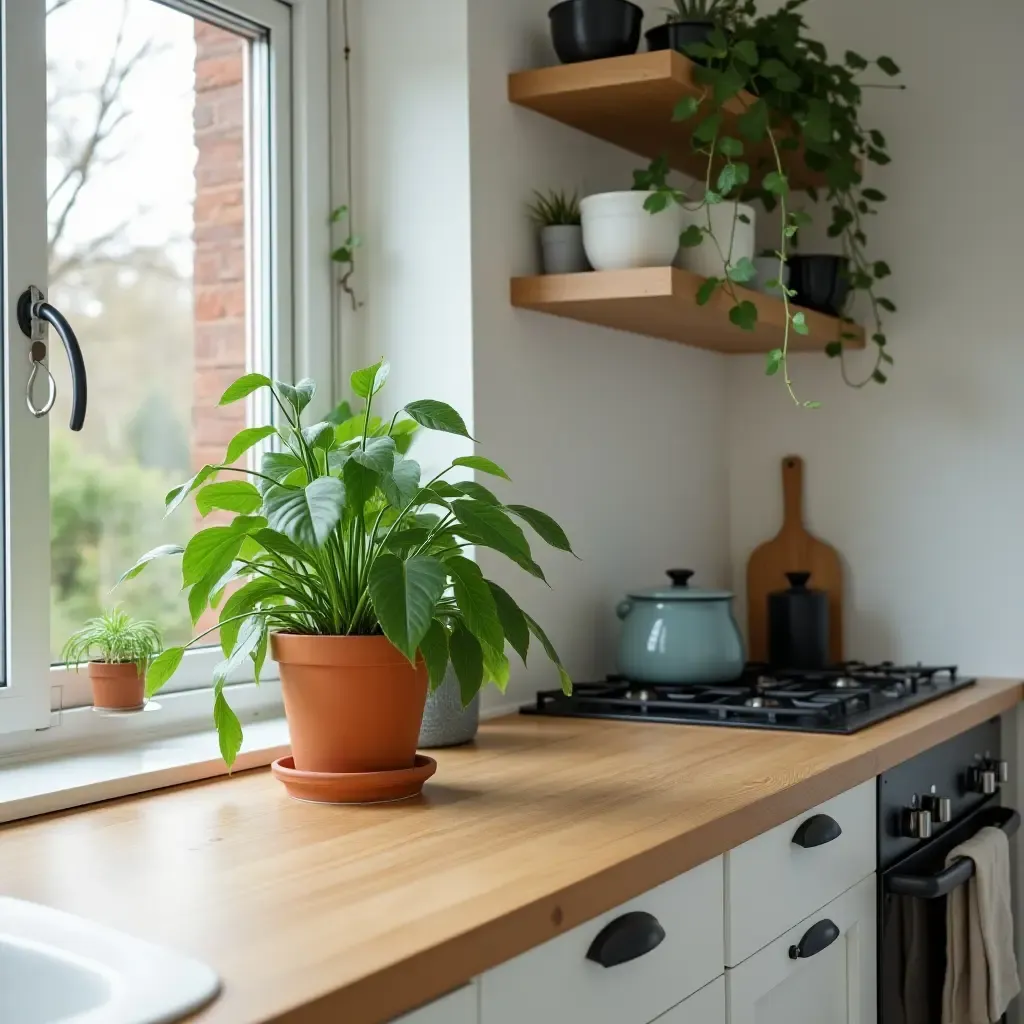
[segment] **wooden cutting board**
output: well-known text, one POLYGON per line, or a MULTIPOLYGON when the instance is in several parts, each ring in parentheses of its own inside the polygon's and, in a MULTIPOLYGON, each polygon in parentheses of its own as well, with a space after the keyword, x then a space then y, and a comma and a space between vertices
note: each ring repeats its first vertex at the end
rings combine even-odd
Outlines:
POLYGON ((832 662, 843 661, 842 628, 843 575, 840 557, 834 548, 816 538, 806 530, 803 520, 803 460, 797 456, 787 456, 782 461, 784 512, 782 528, 775 538, 760 545, 750 556, 747 569, 747 583, 749 659, 753 661, 768 661, 767 602, 769 593, 789 587, 786 572, 802 571, 811 572, 809 587, 827 592, 829 599, 829 654, 832 662))

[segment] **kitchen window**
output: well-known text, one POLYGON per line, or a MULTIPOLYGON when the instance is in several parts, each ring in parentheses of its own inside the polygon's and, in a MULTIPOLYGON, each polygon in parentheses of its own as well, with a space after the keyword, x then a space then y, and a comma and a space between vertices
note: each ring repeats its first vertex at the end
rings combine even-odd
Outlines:
MULTIPOLYGON (((112 603, 158 624, 168 645, 183 642, 210 622, 193 627, 180 583, 180 561, 173 557, 112 589, 137 556, 161 543, 185 543, 198 521, 191 501, 163 517, 164 495, 205 463, 222 461, 228 440, 251 422, 265 423, 266 409, 216 405, 226 385, 245 372, 258 371, 285 379, 309 374, 331 390, 326 0, 2 0, 2 253, 4 529, 0 734, 42 728, 51 723, 51 711, 90 704, 88 676, 64 669, 59 656, 67 634, 112 603), (60 338, 49 328, 47 361, 58 395, 50 414, 35 418, 26 403, 31 344, 18 325, 17 300, 31 285, 39 288, 75 329, 88 373, 88 412, 81 432, 69 431, 72 379, 60 338)), ((171 689, 209 687, 212 668, 223 657, 213 634, 210 647, 189 654, 171 689)), ((38 407, 47 400, 48 382, 40 370, 30 398, 38 407)))

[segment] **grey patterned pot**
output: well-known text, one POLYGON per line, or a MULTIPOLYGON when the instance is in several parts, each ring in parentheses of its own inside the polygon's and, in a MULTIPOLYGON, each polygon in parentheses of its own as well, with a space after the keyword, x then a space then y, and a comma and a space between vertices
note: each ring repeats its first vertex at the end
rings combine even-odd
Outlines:
POLYGON ((479 707, 480 699, 478 694, 467 708, 463 709, 458 682, 450 668, 444 682, 434 693, 428 695, 421 727, 418 748, 434 748, 455 746, 470 742, 475 737, 479 723, 479 707))

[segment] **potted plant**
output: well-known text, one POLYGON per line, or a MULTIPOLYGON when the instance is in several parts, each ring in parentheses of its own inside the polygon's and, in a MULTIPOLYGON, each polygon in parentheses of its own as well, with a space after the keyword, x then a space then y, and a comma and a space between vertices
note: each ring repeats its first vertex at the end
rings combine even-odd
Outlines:
POLYGON ((552 41, 556 54, 562 63, 571 63, 634 54, 639 46, 643 9, 628 0, 563 0, 551 8, 549 13, 552 41))
POLYGON ((144 676, 151 661, 162 649, 161 635, 153 622, 134 619, 120 608, 113 608, 90 620, 67 640, 62 653, 62 660, 77 671, 84 662, 88 664, 94 706, 99 709, 124 711, 141 709, 144 704, 144 676))
POLYGON ((716 26, 727 24, 735 9, 737 0, 674 0, 674 7, 666 9, 666 19, 664 23, 647 31, 645 37, 650 51, 673 49, 686 53, 689 46, 696 43, 705 43, 716 26))
POLYGON ((579 197, 575 191, 569 196, 563 191, 549 190, 547 194, 534 190, 534 200, 528 207, 530 217, 540 229, 543 273, 548 274, 583 272, 589 269, 583 246, 579 197))
MULTIPOLYGON (((311 379, 292 385, 257 374, 245 375, 225 390, 221 405, 243 400, 256 391, 267 391, 279 415, 276 423, 244 430, 230 444, 223 463, 206 466, 166 497, 171 509, 195 491, 197 507, 237 513, 231 523, 199 530, 183 549, 169 545, 147 553, 124 575, 131 578, 156 558, 179 554, 193 622, 208 608, 216 608, 224 660, 214 672, 214 717, 225 762, 234 763, 243 734, 223 687, 230 673, 250 660, 258 678, 268 651, 279 664, 293 757, 276 767, 290 789, 314 800, 376 801, 416 793, 435 765, 415 752, 428 686, 440 686, 451 663, 466 705, 487 681, 504 688, 511 672, 505 645, 525 659, 532 634, 556 666, 564 689, 572 685, 542 627, 463 553, 468 545, 491 548, 539 579, 545 579, 520 522, 556 549, 572 551, 563 530, 548 515, 525 505, 506 504, 481 483, 446 480, 451 471, 473 470, 507 479, 504 469, 479 454, 460 457, 424 482, 419 464, 397 449, 415 425, 470 438, 462 417, 446 403, 432 400, 411 401, 387 421, 372 415, 373 400, 387 381, 389 365, 382 361, 351 374, 352 391, 367 403, 363 414, 338 424, 328 419, 305 426, 302 416, 316 389, 311 379), (270 437, 279 447, 262 455, 258 469, 231 466, 250 447, 270 437), (228 471, 243 478, 215 479, 228 471)), ((205 632, 186 645, 169 648, 148 666, 146 694, 156 693, 180 665, 186 649, 201 641, 205 632)))

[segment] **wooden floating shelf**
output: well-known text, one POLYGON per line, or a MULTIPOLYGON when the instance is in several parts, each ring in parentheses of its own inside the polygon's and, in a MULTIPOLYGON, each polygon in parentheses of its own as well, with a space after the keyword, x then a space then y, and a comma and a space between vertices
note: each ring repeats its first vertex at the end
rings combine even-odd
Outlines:
MULTIPOLYGON (((513 306, 729 354, 765 353, 780 346, 785 322, 785 306, 780 299, 737 286, 741 296, 753 302, 758 310, 758 323, 754 331, 743 331, 727 319, 733 301, 720 288, 705 306, 698 306, 695 296, 704 278, 690 271, 667 267, 512 278, 511 301, 513 306)), ((809 335, 790 332, 789 349, 794 352, 822 352, 828 343, 839 339, 841 331, 857 334, 857 339, 843 339, 846 348, 864 348, 864 329, 847 324, 834 317, 804 309, 809 335)))
MULTIPOLYGON (((664 153, 673 168, 703 180, 706 172, 706 157, 694 151, 689 129, 700 122, 699 116, 690 122, 672 123, 674 106, 685 96, 702 96, 706 88, 695 81, 693 62, 673 49, 517 72, 508 77, 508 95, 510 102, 539 112, 565 124, 651 160, 664 153)), ((782 151, 782 160, 792 189, 826 186, 824 175, 807 169, 800 150, 782 151)), ((726 102, 722 134, 739 137, 736 120, 756 98, 746 92, 726 102)), ((746 144, 745 158, 755 173, 775 168, 768 142, 757 145, 746 144)))

